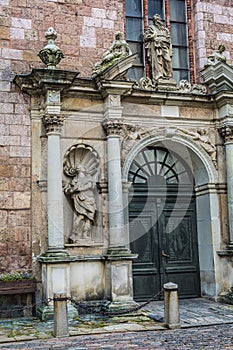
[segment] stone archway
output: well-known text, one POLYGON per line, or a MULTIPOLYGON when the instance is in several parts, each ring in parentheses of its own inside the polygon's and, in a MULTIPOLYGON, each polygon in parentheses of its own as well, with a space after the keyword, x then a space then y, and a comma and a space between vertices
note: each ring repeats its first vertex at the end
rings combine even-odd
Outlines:
POLYGON ((217 172, 208 154, 203 150, 201 146, 196 143, 191 139, 185 136, 174 134, 167 137, 164 135, 151 135, 139 141, 131 150, 128 155, 123 167, 123 177, 124 181, 129 181, 129 171, 133 161, 139 152, 150 145, 155 147, 160 146, 171 150, 175 150, 181 156, 191 169, 195 183, 196 203, 196 220, 198 247, 200 278, 200 283, 201 295, 206 295, 215 299, 221 289, 221 273, 220 269, 219 258, 216 252, 220 247, 220 226, 219 213, 218 196, 215 184, 217 183, 217 172))

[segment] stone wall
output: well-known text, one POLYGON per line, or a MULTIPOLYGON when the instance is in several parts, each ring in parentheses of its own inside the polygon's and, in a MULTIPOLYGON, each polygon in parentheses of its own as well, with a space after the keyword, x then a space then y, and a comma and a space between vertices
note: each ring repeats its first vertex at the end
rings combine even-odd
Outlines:
MULTIPOLYGON (((57 44, 65 54, 65 57, 57 68, 80 71, 80 76, 89 76, 93 65, 111 45, 116 31, 124 31, 124 0, 118 0, 17 0, 0 0, 0 142, 0 216, 1 220, 0 239, 1 254, 0 259, 0 271, 29 269, 31 264, 31 133, 30 114, 29 110, 30 98, 20 92, 13 82, 15 74, 30 72, 32 68, 44 67, 37 55, 39 51, 46 43, 44 32, 52 25, 58 33, 57 44)), ((228 63, 233 63, 233 58, 230 52, 233 38, 233 11, 228 0, 198 1, 194 0, 194 24, 196 55, 196 66, 198 70, 204 66, 207 57, 221 43, 225 45, 228 63)))
POLYGON ((225 0, 215 0, 207 1, 209 0, 202 1, 198 0, 194 0, 195 5, 194 22, 195 39, 196 53, 196 62, 197 70, 203 68, 206 62, 207 57, 212 54, 213 50, 216 50, 221 43, 226 47, 225 55, 229 64, 233 64, 232 48, 233 34, 233 12, 232 5, 231 1, 225 0))
POLYGON ((50 0, 46 1, 36 0, 0 0, 0 121, 0 216, 1 220, 0 239, 1 256, 0 261, 0 272, 27 269, 31 268, 31 162, 31 125, 29 108, 30 98, 20 92, 13 82, 15 74, 30 72, 33 67, 44 67, 37 55, 46 42, 44 34, 48 27, 53 26, 58 31, 58 37, 56 42, 65 53, 65 58, 59 68, 70 70, 79 70, 81 75, 88 76, 94 63, 109 47, 112 42, 115 32, 123 29, 124 22, 123 1, 98 0, 94 2, 90 0, 85 1, 79 0, 50 0))

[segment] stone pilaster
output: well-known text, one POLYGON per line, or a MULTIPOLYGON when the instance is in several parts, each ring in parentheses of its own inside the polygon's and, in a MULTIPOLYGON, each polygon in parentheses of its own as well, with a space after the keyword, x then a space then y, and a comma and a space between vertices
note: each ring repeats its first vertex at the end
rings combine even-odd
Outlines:
POLYGON ((108 183, 108 189, 109 205, 108 209, 109 213, 109 247, 106 255, 107 263, 107 267, 110 271, 111 294, 112 302, 109 308, 125 309, 129 308, 133 302, 132 260, 137 256, 130 253, 128 238, 125 232, 125 224, 122 183, 121 164, 121 151, 120 142, 124 129, 124 124, 122 118, 122 113, 121 98, 120 94, 116 95, 110 94, 105 99, 105 112, 104 116, 103 127, 107 137, 107 161, 108 183))
POLYGON ((227 187, 228 203, 228 207, 229 229, 229 248, 233 250, 233 124, 224 124, 219 130, 220 133, 224 140, 225 145, 226 163, 227 187))
POLYGON ((43 117, 43 123, 46 129, 48 140, 47 170, 47 191, 48 207, 47 211, 48 219, 48 250, 52 250, 56 251, 59 250, 64 249, 63 218, 63 202, 62 195, 63 197, 62 186, 62 174, 60 148, 60 140, 61 130, 63 122, 63 117, 60 115, 47 115, 43 117))
POLYGON ((120 138, 122 130, 123 124, 121 119, 116 119, 112 120, 110 119, 106 119, 103 124, 103 127, 106 133, 107 137, 107 161, 108 183, 108 189, 109 205, 108 209, 109 215, 109 250, 126 250, 126 246, 127 242, 125 241, 124 230, 124 224, 123 201, 122 183, 121 166, 121 159, 120 138))

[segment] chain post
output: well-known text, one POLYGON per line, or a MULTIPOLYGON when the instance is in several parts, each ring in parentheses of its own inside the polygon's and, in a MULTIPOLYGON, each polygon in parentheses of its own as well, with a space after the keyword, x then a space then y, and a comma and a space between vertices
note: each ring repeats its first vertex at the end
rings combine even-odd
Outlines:
POLYGON ((180 315, 179 310, 178 289, 178 285, 174 283, 170 282, 165 284, 164 285, 164 314, 164 321, 167 328, 172 329, 180 328, 180 315))
POLYGON ((57 337, 64 337, 69 336, 68 324, 67 303, 67 298, 68 300, 66 293, 54 293, 54 299, 53 297, 54 305, 54 336, 57 337))

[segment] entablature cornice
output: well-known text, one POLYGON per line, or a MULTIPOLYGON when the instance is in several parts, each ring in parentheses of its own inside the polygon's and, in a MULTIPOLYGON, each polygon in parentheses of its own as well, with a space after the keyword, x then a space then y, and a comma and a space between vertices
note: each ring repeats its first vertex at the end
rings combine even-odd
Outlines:
POLYGON ((45 94, 49 90, 57 90, 62 91, 66 88, 70 86, 79 73, 77 72, 61 70, 53 69, 33 69, 30 73, 26 74, 17 74, 14 80, 19 87, 22 91, 27 93, 30 95, 38 95, 45 94))

